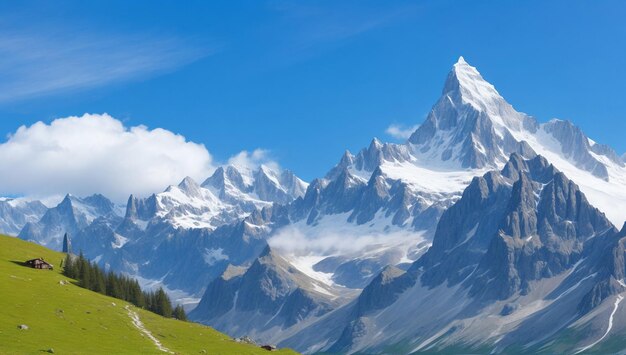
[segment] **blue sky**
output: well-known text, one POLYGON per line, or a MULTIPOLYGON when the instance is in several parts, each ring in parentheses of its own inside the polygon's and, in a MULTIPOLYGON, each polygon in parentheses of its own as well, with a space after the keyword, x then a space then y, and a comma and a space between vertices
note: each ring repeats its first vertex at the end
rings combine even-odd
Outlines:
POLYGON ((626 25, 623 20, 626 3, 619 1, 439 1, 185 1, 39 1, 1 2, 0 13, 0 134, 10 135, 20 126, 86 113, 107 113, 129 126, 144 125, 151 129, 160 127, 205 145, 216 162, 223 162, 242 150, 267 149, 272 157, 307 180, 321 176, 337 162, 345 149, 355 151, 367 145, 372 137, 393 141, 384 131, 392 124, 411 126, 421 122, 440 93, 447 73, 460 54, 481 72, 515 108, 545 121, 555 117, 572 120, 596 141, 613 146, 620 154, 626 152, 626 25))

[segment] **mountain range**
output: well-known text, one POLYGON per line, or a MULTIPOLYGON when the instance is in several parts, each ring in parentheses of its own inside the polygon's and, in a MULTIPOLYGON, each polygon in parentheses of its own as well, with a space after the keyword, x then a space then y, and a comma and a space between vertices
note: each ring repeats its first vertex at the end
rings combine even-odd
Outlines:
POLYGON ((554 119, 544 123, 514 109, 482 75, 461 57, 449 72, 441 95, 426 118, 405 143, 385 143, 376 139, 356 154, 346 151, 325 176, 306 183, 292 173, 265 166, 252 170, 238 166, 222 166, 200 184, 190 178, 146 198, 130 196, 124 209, 100 194, 84 198, 68 195, 56 206, 48 209, 38 201, 0 200, 0 226, 3 231, 59 250, 64 233, 71 234, 73 247, 103 266, 138 277, 145 286, 161 285, 191 311, 190 317, 234 336, 246 336, 307 352, 371 353, 456 352, 566 352, 626 349, 626 343, 615 342, 626 330, 621 303, 625 289, 625 229, 618 230, 626 220, 626 155, 621 157, 611 148, 591 140, 572 122, 554 119))

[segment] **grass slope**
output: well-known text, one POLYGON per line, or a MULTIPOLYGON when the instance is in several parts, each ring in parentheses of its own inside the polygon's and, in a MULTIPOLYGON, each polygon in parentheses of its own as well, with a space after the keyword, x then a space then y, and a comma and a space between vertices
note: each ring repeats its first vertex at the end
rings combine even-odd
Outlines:
MULTIPOLYGON (((126 306, 138 314, 146 329, 168 349, 177 354, 269 354, 269 352, 254 346, 236 343, 227 336, 211 328, 194 323, 188 323, 162 317, 135 307, 125 302, 83 289, 71 283, 73 281, 62 275, 59 265, 64 255, 34 244, 10 237, 0 236, 0 333, 0 354, 41 354, 51 348, 57 354, 165 354, 133 324, 126 306), (56 266, 54 271, 33 269, 20 265, 24 260, 41 257, 56 266), (17 329, 22 323, 30 328, 26 330, 17 329), (71 281, 62 286, 61 280, 71 281)), ((273 353, 294 354, 290 349, 273 353)))

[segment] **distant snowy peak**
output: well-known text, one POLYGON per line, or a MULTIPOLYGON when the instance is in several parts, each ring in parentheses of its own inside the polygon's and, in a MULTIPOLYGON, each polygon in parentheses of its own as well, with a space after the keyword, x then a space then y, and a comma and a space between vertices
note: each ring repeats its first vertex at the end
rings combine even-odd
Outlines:
POLYGON ((246 193, 251 191, 251 182, 248 176, 244 181, 244 176, 233 166, 218 167, 213 174, 202 183, 202 187, 206 188, 211 187, 223 193, 225 191, 233 189, 246 193))
POLYGON ((192 228, 212 228, 216 227, 218 218, 220 213, 224 208, 222 201, 209 190, 201 188, 193 179, 187 177, 180 182, 177 186, 171 185, 163 192, 156 194, 156 216, 160 217, 171 222, 175 227, 192 228))
POLYGON ((194 180, 193 179, 189 177, 185 177, 179 184, 177 187, 187 195, 190 196, 199 196, 202 194, 200 185, 194 180))
POLYGON ((99 217, 106 216, 122 216, 122 209, 107 198, 100 194, 96 194, 82 198, 67 194, 64 200, 56 207, 62 209, 70 209, 74 217, 78 220, 84 219, 85 222, 89 223, 99 217))
POLYGON ((134 194, 130 196, 127 203, 126 212, 125 218, 130 219, 137 219, 145 221, 148 220, 156 215, 157 209, 156 195, 153 194, 149 197, 144 199, 135 197, 134 194))
POLYGON ((369 180, 370 176, 377 168, 386 163, 401 163, 413 160, 411 153, 410 147, 404 144, 384 143, 380 142, 377 138, 374 138, 368 147, 361 150, 356 156, 346 151, 336 166, 328 172, 325 178, 328 180, 332 180, 338 177, 344 170, 348 170, 354 175, 365 181, 369 180))
POLYGON ((292 173, 286 170, 280 173, 262 164, 254 174, 254 181, 253 185, 254 191, 258 197, 262 200, 275 202, 283 204, 287 204, 296 198, 303 196, 308 185, 292 173))
POLYGON ((283 170, 280 176, 280 180, 281 184, 285 190, 291 197, 291 199, 304 196, 308 187, 308 183, 307 183, 301 179, 289 170, 283 170))
POLYGON ((30 240, 46 246, 53 249, 60 249, 62 238, 65 233, 74 234, 86 227, 95 221, 100 219, 113 220, 121 219, 124 210, 102 195, 98 194, 82 198, 68 194, 58 205, 52 208, 48 209, 38 221, 27 223, 21 231, 19 237, 26 240, 30 240))
POLYGON ((17 235, 24 226, 25 225, 30 222, 37 222, 46 211, 47 207, 39 201, 30 201, 22 199, 1 198, 0 201, 0 233, 11 235, 17 235))
MULTIPOLYGON (((298 197, 303 196, 308 185, 289 171, 276 172, 265 165, 254 171, 244 169, 239 171, 234 165, 220 168, 201 185, 190 177, 186 177, 177 185, 168 186, 164 191, 142 199, 132 195, 128 199, 125 214, 123 206, 118 206, 100 194, 82 198, 68 194, 55 208, 40 211, 36 206, 31 206, 33 210, 29 212, 30 218, 20 215, 20 219, 3 218, 7 226, 0 226, 8 232, 20 231, 19 236, 24 239, 32 240, 49 247, 58 249, 62 237, 66 232, 75 235, 87 231, 111 237, 116 233, 130 237, 141 235, 155 226, 158 230, 184 229, 205 229, 212 231, 221 226, 240 221, 256 211, 270 206, 275 203, 288 204, 298 197)), ((0 212, 8 216, 14 213, 1 205, 9 206, 16 203, 5 200, 0 202, 0 212)), ((115 245, 121 246, 121 239, 117 237, 115 245)))
POLYGON ((277 171, 265 165, 261 165, 258 169, 254 170, 244 169, 229 165, 217 169, 213 175, 203 182, 202 186, 213 189, 220 198, 225 200, 232 201, 243 199, 286 204, 299 197, 304 196, 308 184, 299 178, 289 170, 277 171))
POLYGON ((184 178, 178 185, 171 185, 162 192, 145 199, 138 199, 131 196, 128 203, 126 217, 135 220, 147 221, 156 218, 170 223, 176 228, 184 228, 188 229, 201 228, 214 229, 222 225, 242 219, 254 211, 270 206, 274 203, 287 204, 299 197, 303 196, 308 185, 288 170, 278 172, 262 164, 257 170, 242 169, 234 166, 226 166, 220 167, 200 185, 193 179, 189 177, 184 178))

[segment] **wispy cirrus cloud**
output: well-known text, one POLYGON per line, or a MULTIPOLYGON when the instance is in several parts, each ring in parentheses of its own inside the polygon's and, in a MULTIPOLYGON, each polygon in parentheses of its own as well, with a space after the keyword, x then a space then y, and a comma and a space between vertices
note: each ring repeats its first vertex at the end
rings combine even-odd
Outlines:
POLYGON ((395 19, 401 14, 392 8, 382 12, 376 12, 358 6, 354 7, 333 6, 329 7, 312 5, 303 3, 291 3, 275 3, 275 9, 279 11, 298 28, 297 34, 302 42, 306 44, 340 40, 355 36, 385 25, 395 19))
POLYGON ((344 41, 404 20, 411 17, 415 12, 416 6, 412 4, 394 4, 380 3, 384 6, 370 6, 360 1, 332 2, 317 1, 313 2, 290 2, 279 0, 269 2, 271 10, 279 15, 279 24, 285 36, 280 43, 286 47, 289 56, 299 58, 301 55, 305 57, 325 48, 335 46, 344 41))
POLYGON ((166 72, 192 62, 215 52, 215 48, 172 36, 159 36, 144 34, 110 33, 96 32, 83 28, 70 28, 62 26, 34 26, 27 28, 3 24, 0 28, 0 103, 79 89, 92 88, 166 72))

